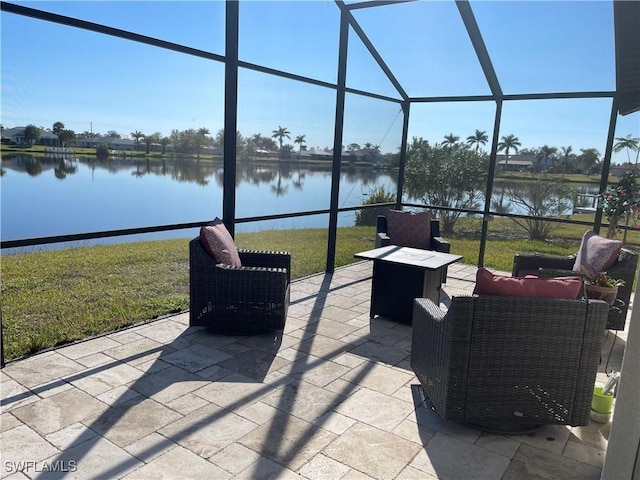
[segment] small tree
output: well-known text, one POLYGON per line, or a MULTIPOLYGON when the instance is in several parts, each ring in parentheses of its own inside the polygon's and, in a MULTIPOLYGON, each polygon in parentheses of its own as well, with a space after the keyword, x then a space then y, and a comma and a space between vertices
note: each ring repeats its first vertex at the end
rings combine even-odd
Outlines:
POLYGON ((55 122, 52 127, 52 133, 59 135, 61 131, 62 131, 65 129, 65 125, 61 122, 57 121, 59 122, 55 122))
POLYGON ((96 157, 99 159, 103 160, 108 159, 109 155, 109 147, 106 143, 101 143, 96 146, 96 157))
POLYGON ((284 160, 289 160, 292 158, 293 146, 288 144, 281 147, 280 158, 284 160))
MULTIPOLYGON (((428 141, 414 137, 407 151, 407 163, 405 172, 406 186, 407 193, 412 197, 420 199, 429 206, 442 207, 448 207, 458 209, 470 209, 477 208, 486 184, 486 177, 488 169, 488 156, 483 153, 478 153, 461 143, 449 146, 430 146, 428 141)), ((441 226, 443 233, 453 233, 455 225, 462 212, 457 210, 441 210, 439 214, 441 226)))
POLYGON ((505 189, 504 193, 510 202, 526 212, 532 218, 521 219, 512 217, 512 221, 525 230, 531 240, 546 240, 558 223, 546 221, 543 217, 551 217, 566 216, 568 211, 571 207, 575 192, 565 185, 550 180, 548 176, 545 174, 534 176, 526 182, 511 182, 505 189))
POLYGON ((76 135, 74 131, 69 129, 63 129, 57 134, 60 142, 63 147, 67 145, 68 143, 72 143, 76 139, 76 135))
POLYGON ((33 124, 30 124, 25 127, 24 133, 24 137, 27 142, 32 145, 36 143, 40 138, 41 134, 41 130, 33 124))

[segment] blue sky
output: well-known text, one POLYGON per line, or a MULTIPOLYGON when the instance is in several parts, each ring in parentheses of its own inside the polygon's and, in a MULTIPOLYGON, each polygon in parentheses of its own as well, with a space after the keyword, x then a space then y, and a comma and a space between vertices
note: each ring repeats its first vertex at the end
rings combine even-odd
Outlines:
MULTIPOLYGON (((104 133, 112 129, 126 136, 136 130, 149 133, 205 127, 215 134, 223 125, 224 65, 105 36, 9 14, 1 13, 2 123, 6 128, 31 123, 49 128, 57 120, 77 132, 90 131, 104 133)), ((504 93, 525 93, 614 90, 615 86, 613 12, 612 1, 530 2, 472 1, 472 7, 504 93)), ((453 1, 422 1, 354 11, 354 15, 409 96, 458 95, 482 95, 490 92, 453 1)), ((336 82, 339 20, 339 9, 330 1, 241 2, 240 7, 240 59, 328 82, 336 82)), ((161 1, 69 2, 15 2, 132 31, 216 53, 224 54, 224 3, 220 1, 180 2, 161 1)), ((245 137, 257 133, 267 136, 280 125, 289 128, 291 139, 304 134, 308 147, 332 146, 335 91, 242 69, 239 76, 238 128, 245 137)), ((595 148, 604 153, 611 103, 609 99, 504 102, 500 135, 515 134, 524 147, 571 146, 577 153, 582 148, 595 148)), ((490 102, 412 104, 409 134, 438 142, 450 131, 464 139, 478 129, 492 132, 495 106, 490 102)), ((399 148, 402 123, 398 104, 348 94, 346 102, 344 144, 380 144, 384 153, 399 148)), ((396 98, 400 97, 353 33, 349 36, 348 86, 396 98)), ((640 113, 618 118, 617 136, 640 136, 640 113)), ((614 156, 615 162, 627 159, 624 153, 614 156)))

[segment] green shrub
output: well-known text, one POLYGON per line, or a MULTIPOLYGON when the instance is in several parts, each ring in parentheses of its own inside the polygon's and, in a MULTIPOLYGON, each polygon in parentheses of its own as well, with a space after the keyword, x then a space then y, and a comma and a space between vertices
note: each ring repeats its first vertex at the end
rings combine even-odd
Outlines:
MULTIPOLYGON (((384 215, 389 208, 389 206, 381 206, 381 207, 365 209, 356 212, 355 217, 355 226, 376 226, 376 219, 378 215, 384 215)), ((362 203, 365 205, 394 202, 396 198, 395 195, 387 191, 384 186, 380 185, 373 189, 370 189, 367 199, 362 203)))

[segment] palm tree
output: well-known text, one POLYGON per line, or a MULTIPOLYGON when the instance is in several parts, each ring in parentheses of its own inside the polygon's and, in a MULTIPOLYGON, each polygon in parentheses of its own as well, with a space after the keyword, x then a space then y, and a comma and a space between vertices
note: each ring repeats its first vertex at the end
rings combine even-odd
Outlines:
POLYGON ((303 147, 303 146, 306 142, 305 137, 307 135, 300 135, 295 138, 294 143, 298 143, 299 145, 299 153, 300 153, 303 147))
POLYGON ((631 163, 630 158, 629 151, 636 151, 636 156, 634 170, 635 171, 637 170, 637 166, 640 154, 640 138, 636 137, 632 137, 630 133, 624 137, 616 137, 617 142, 613 147, 613 152, 619 152, 624 149, 628 150, 627 151, 628 161, 629 165, 631 163))
POLYGON ((460 137, 455 135, 452 133, 449 134, 444 136, 445 140, 446 141, 442 142, 442 146, 449 149, 454 146, 458 142, 460 137))
POLYGON ((203 127, 202 127, 198 129, 196 138, 197 146, 197 159, 201 158, 200 157, 200 152, 202 144, 206 141, 206 136, 210 134, 210 132, 207 128, 203 127))
POLYGON ((170 142, 170 141, 169 137, 163 136, 160 141, 160 142, 162 146, 162 154, 164 155, 166 152, 166 147, 170 142))
POLYGON ((518 149, 521 145, 519 139, 512 134, 508 134, 510 135, 503 136, 501 140, 498 144, 498 151, 505 151, 505 162, 504 169, 506 169, 508 163, 509 153, 512 148, 517 154, 518 149))
POLYGON ((600 155, 596 148, 588 148, 586 149, 580 149, 581 153, 579 157, 578 157, 584 166, 586 175, 590 175, 593 166, 600 160, 600 155))
POLYGON ((478 153, 480 145, 484 146, 488 141, 488 137, 486 131, 475 130, 475 134, 467 137, 466 141, 467 145, 471 147, 475 146, 476 153, 478 153))
POLYGON ((282 150, 284 137, 285 138, 290 139, 290 132, 286 129, 288 128, 279 126, 277 130, 272 131, 272 138, 278 139, 279 143, 280 150, 282 150))
POLYGON ((566 168, 575 158, 575 154, 573 153, 572 146, 566 147, 560 147, 561 153, 561 162, 562 178, 564 179, 566 168))
POLYGON ((146 153, 149 154, 150 152, 151 144, 160 141, 161 135, 159 132, 156 132, 152 134, 144 135, 144 142, 146 146, 146 153))
POLYGON ((545 168, 548 163, 549 159, 553 157, 557 152, 557 148, 555 147, 551 147, 547 145, 544 145, 544 146, 540 148, 539 152, 536 157, 537 160, 543 160, 545 164, 545 168))
POLYGON ((144 134, 142 132, 138 131, 135 131, 130 133, 131 136, 137 144, 141 141, 139 140, 144 137, 144 134))

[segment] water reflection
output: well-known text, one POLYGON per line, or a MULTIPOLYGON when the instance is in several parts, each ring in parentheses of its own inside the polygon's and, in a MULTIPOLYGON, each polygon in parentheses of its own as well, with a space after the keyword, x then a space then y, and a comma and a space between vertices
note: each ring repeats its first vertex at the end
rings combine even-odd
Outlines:
MULTIPOLYGON (((174 156, 150 159, 122 155, 108 160, 80 156, 52 157, 36 157, 26 154, 3 155, 2 204, 13 206, 2 210, 2 236, 4 240, 205 221, 222 214, 223 161, 174 156), (57 208, 48 208, 55 203, 57 208)), ((332 161, 314 163, 292 162, 239 161, 236 167, 236 213, 239 218, 329 209, 332 175, 332 161)), ((379 186, 392 193, 397 190, 397 174, 344 165, 340 177, 339 207, 359 206, 367 199, 367 192, 379 186)), ((289 228, 326 227, 327 220, 322 215, 279 220, 269 228, 289 228)), ((354 214, 345 213, 339 217, 339 226, 354 225, 354 214)))
MULTIPOLYGON (((88 166, 92 172, 99 170, 114 174, 129 170, 133 177, 141 179, 147 175, 167 176, 178 182, 187 182, 206 186, 212 178, 220 188, 223 184, 223 165, 221 159, 208 160, 177 156, 171 156, 155 158, 137 158, 126 154, 108 159, 98 159, 94 157, 59 155, 35 156, 28 154, 2 154, 2 168, 36 177, 53 169, 55 177, 63 180, 69 175, 77 174, 79 163, 88 166)), ((256 185, 270 184, 275 195, 280 196, 285 194, 290 185, 297 190, 302 190, 307 172, 330 172, 332 166, 331 161, 320 163, 283 162, 271 163, 248 160, 239 160, 236 167, 236 186, 245 183, 256 185)), ((376 184, 380 172, 372 168, 357 167, 349 163, 342 166, 342 172, 348 183, 361 182, 365 185, 376 184)))

